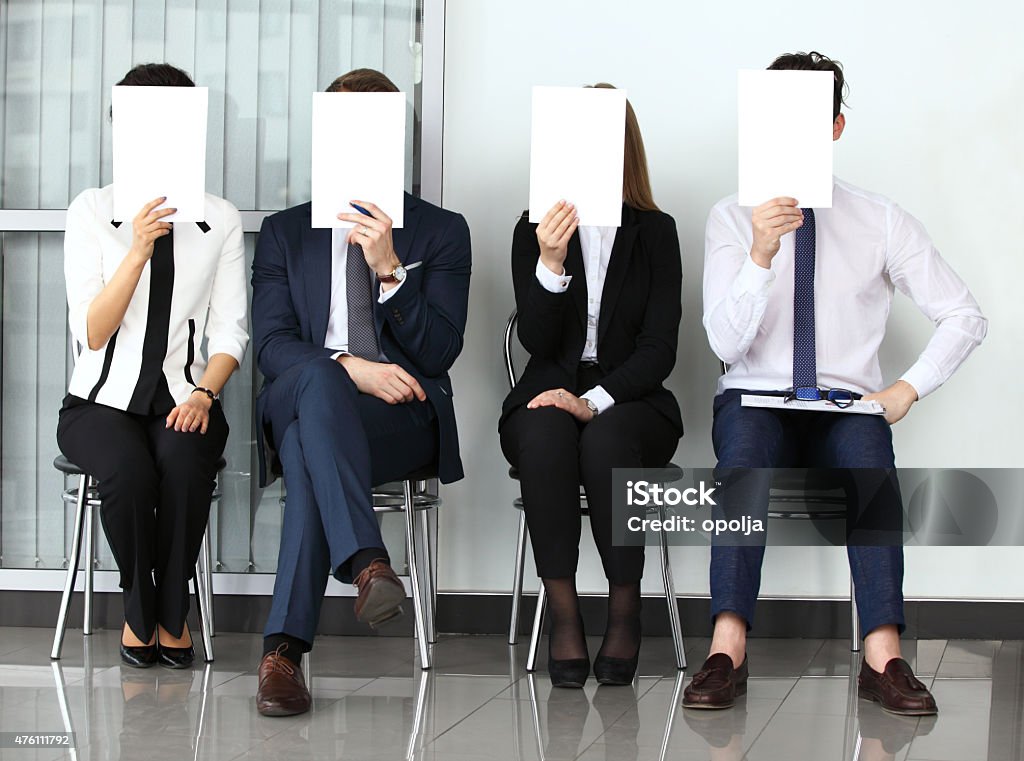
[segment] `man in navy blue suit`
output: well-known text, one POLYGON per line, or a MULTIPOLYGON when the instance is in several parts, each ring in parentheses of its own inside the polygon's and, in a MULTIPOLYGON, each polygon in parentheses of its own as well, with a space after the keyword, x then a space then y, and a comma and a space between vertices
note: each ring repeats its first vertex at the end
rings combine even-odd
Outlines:
MULTIPOLYGON (((470 235, 464 218, 406 194, 403 229, 392 229, 392 220, 372 202, 356 199, 337 218, 356 224, 352 229, 313 229, 309 202, 268 217, 261 228, 253 264, 253 321, 256 361, 266 380, 257 400, 261 486, 283 471, 287 494, 273 603, 265 629, 264 655, 259 670, 257 709, 266 716, 292 715, 309 710, 310 698, 299 665, 302 653, 311 649, 329 571, 339 580, 357 586, 356 617, 374 627, 398 614, 406 592, 392 569, 372 507, 371 486, 396 480, 425 467, 434 467, 442 483, 463 478, 448 371, 463 347, 471 267, 470 235)), ((382 73, 362 68, 335 79, 328 92, 398 92, 394 84, 382 73)))

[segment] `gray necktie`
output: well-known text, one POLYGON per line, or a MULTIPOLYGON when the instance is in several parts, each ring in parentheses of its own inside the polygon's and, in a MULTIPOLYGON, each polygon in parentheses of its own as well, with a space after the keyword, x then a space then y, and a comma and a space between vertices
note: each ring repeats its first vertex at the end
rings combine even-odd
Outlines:
POLYGON ((348 247, 346 269, 348 321, 348 350, 351 355, 378 362, 380 354, 375 325, 372 300, 372 283, 369 268, 365 260, 361 245, 350 243, 348 247))

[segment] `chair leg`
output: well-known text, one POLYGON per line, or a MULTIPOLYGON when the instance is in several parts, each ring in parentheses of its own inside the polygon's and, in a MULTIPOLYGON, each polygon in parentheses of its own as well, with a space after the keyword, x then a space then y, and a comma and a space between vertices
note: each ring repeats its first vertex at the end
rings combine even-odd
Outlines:
POLYGON ((678 670, 685 670, 687 666, 682 628, 674 586, 666 534, 663 530, 659 532, 661 561, 663 582, 677 666, 678 670))
POLYGON ((80 478, 73 533, 71 550, 65 582, 51 652, 51 659, 56 660, 60 659, 72 594, 74 590, 80 557, 83 534, 84 513, 86 507, 87 476, 83 474, 80 478))
POLYGON ((85 517, 85 579, 84 602, 83 635, 92 635, 93 609, 94 570, 96 555, 95 526, 95 513, 96 509, 87 503, 85 517))
POLYGON ((213 599, 212 559, 210 529, 208 522, 201 544, 200 557, 202 565, 202 574, 203 578, 202 589, 205 600, 205 608, 208 632, 211 638, 216 636, 213 599))
POLYGON ((417 525, 417 532, 420 543, 419 549, 422 575, 421 579, 425 618, 425 629, 428 643, 436 643, 437 639, 434 604, 435 596, 433 587, 434 561, 431 550, 428 510, 414 511, 417 525))
POLYGON ((417 550, 417 537, 412 485, 411 481, 406 480, 402 483, 405 503, 404 508, 406 520, 406 540, 409 572, 413 598, 415 625, 421 660, 421 669, 427 669, 431 667, 428 641, 424 617, 424 602, 422 598, 422 589, 419 577, 419 560, 417 550))
POLYGON ((541 580, 538 592, 537 601, 526 666, 527 673, 536 671, 536 663, 539 647, 539 641, 542 633, 543 621, 546 605, 546 588, 541 580))
POLYGON ((860 652, 861 648, 861 643, 860 624, 858 611, 856 603, 855 589, 853 580, 851 576, 850 587, 851 611, 851 652, 860 652))
POLYGON ((520 511, 515 560, 511 610, 508 641, 509 645, 515 645, 518 639, 518 632, 522 594, 527 532, 528 531, 524 511, 520 511))
POLYGON ((212 641, 209 630, 209 623, 207 607, 207 603, 200 579, 200 564, 197 563, 195 575, 193 578, 193 587, 198 609, 198 614, 205 658, 204 659, 206 663, 211 663, 214 659, 214 655, 212 641))

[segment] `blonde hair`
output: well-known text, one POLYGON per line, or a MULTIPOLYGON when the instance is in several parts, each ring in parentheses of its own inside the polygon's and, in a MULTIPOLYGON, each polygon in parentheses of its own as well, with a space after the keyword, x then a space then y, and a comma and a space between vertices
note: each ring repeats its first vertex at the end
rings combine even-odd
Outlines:
MULTIPOLYGON (((644 211, 657 211, 658 209, 653 197, 645 149, 637 118, 631 105, 627 99, 626 111, 623 180, 623 199, 626 204, 636 209, 644 211)), ((588 87, 604 89, 616 89, 612 84, 601 82, 588 87)))

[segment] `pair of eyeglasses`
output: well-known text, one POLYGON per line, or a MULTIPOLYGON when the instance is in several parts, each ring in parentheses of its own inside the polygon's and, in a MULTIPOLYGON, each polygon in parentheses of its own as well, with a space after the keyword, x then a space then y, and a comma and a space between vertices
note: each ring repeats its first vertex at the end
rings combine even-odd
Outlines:
POLYGON ((855 397, 852 391, 845 389, 822 389, 815 387, 798 387, 790 391, 784 399, 784 404, 794 400, 807 401, 815 401, 826 400, 834 404, 841 409, 849 407, 854 403, 855 397))

